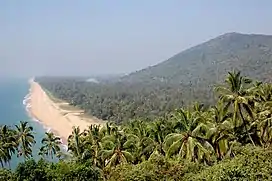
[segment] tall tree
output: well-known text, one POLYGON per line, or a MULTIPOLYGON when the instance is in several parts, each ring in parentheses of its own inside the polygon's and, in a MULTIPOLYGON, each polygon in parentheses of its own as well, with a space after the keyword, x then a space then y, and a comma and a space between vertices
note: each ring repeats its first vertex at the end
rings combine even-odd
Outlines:
POLYGON ((100 132, 100 125, 92 125, 88 127, 88 129, 84 131, 84 143, 83 141, 84 148, 89 150, 90 156, 92 158, 90 158, 95 166, 101 167, 101 159, 99 153, 100 150, 102 146, 101 144, 101 140, 103 136, 103 133, 100 132))
POLYGON ((158 155, 165 155, 164 142, 167 135, 173 131, 173 127, 171 124, 171 122, 169 122, 163 119, 158 119, 147 126, 148 136, 148 137, 144 139, 144 144, 147 145, 149 145, 143 150, 147 153, 151 151, 151 153, 149 153, 151 158, 154 157, 156 157, 158 155))
POLYGON ((28 124, 28 122, 22 121, 21 120, 19 125, 14 125, 16 126, 17 138, 19 146, 19 154, 17 155, 21 156, 22 155, 25 159, 31 157, 32 155, 32 147, 36 142, 34 138, 34 136, 33 127, 28 124))
POLYGON ((233 115, 233 119, 235 128, 239 127, 240 126, 239 119, 240 118, 245 131, 247 136, 253 145, 255 145, 255 144, 249 132, 247 127, 248 123, 243 112, 246 112, 253 120, 253 113, 249 102, 253 100, 254 96, 250 94, 248 90, 252 82, 251 80, 242 76, 240 72, 232 71, 234 72, 229 72, 226 81, 226 86, 220 86, 216 87, 216 91, 220 93, 220 99, 230 105, 232 105, 233 115))
POLYGON ((260 112, 258 112, 257 124, 259 132, 261 145, 264 147, 271 147, 272 145, 272 101, 270 101, 262 104, 262 106, 260 106, 260 112))
POLYGON ((207 118, 209 120, 206 124, 208 130, 207 134, 207 138, 209 139, 213 146, 216 153, 217 158, 220 160, 226 156, 231 154, 231 146, 232 144, 230 142, 235 140, 233 132, 233 127, 234 129, 233 123, 231 119, 232 115, 232 113, 228 111, 228 105, 225 105, 222 101, 218 101, 217 106, 213 106, 210 110, 210 112, 211 116, 207 118))
POLYGON ((84 149, 83 141, 83 133, 81 132, 79 127, 73 127, 73 129, 72 133, 68 138, 68 151, 71 151, 73 155, 76 159, 80 160, 84 159, 85 156, 88 151, 89 153, 89 150, 84 149))
POLYGON ((134 159, 134 163, 138 163, 145 160, 148 160, 149 156, 154 152, 154 148, 156 148, 155 144, 156 145, 154 140, 150 137, 150 133, 147 128, 148 124, 145 122, 141 120, 133 120, 127 125, 123 128, 124 131, 127 135, 129 140, 131 140, 131 144, 130 149, 133 153, 134 159))
POLYGON ((0 127, 0 161, 2 168, 4 165, 4 163, 8 163, 10 167, 9 161, 10 162, 12 155, 13 154, 14 154, 17 149, 17 145, 16 140, 14 136, 14 131, 9 128, 8 126, 5 125, 1 126, 0 127))
POLYGON ((210 156, 213 152, 213 148, 206 138, 205 131, 203 134, 202 130, 205 124, 201 122, 200 117, 196 116, 189 111, 181 109, 175 112, 173 117, 176 124, 176 128, 180 131, 177 133, 171 133, 166 136, 164 144, 167 151, 166 156, 170 157, 177 154, 181 158, 185 158, 191 161, 209 161, 210 156))
POLYGON ((104 160, 106 168, 107 167, 111 167, 120 164, 127 163, 133 161, 133 155, 126 149, 131 145, 130 141, 124 133, 125 132, 118 130, 116 130, 110 135, 105 136, 102 140, 103 149, 101 151, 101 156, 104 160))
POLYGON ((52 158, 50 159, 53 159, 54 155, 56 155, 60 150, 60 145, 61 143, 60 138, 55 136, 54 133, 50 132, 46 132, 45 134, 45 138, 43 138, 41 142, 42 142, 42 147, 40 149, 39 155, 46 155, 52 158))

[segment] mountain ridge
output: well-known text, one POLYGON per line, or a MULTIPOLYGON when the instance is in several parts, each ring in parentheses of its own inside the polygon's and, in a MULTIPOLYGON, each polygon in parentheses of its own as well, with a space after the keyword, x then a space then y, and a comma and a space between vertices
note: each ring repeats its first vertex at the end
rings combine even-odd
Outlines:
POLYGON ((271 82, 272 74, 272 36, 254 35, 246 35, 234 33, 230 33, 216 38, 186 50, 161 63, 115 80, 101 83, 82 82, 75 80, 60 80, 44 78, 40 78, 39 82, 48 90, 52 92, 55 96, 83 109, 89 114, 103 120, 110 120, 119 123, 132 119, 137 119, 152 120, 159 117, 163 117, 172 110, 194 104, 194 102, 202 103, 207 106, 214 105, 215 101, 218 96, 214 89, 215 85, 221 84, 225 79, 228 72, 234 69, 241 70, 241 75, 260 81, 267 82, 271 82))
MULTIPOLYGON (((224 75, 234 67, 240 70, 248 76, 255 78, 260 78, 264 81, 268 81, 266 77, 253 75, 249 73, 253 68, 260 67, 265 68, 258 63, 262 62, 266 65, 272 66, 272 35, 252 34, 245 34, 234 32, 230 32, 211 39, 205 42, 187 49, 179 53, 160 63, 132 73, 121 78, 122 81, 127 81, 131 82, 138 81, 152 81, 157 80, 175 83, 181 83, 179 82, 188 83, 195 82, 197 77, 201 77, 209 71, 216 77, 216 81, 220 81, 224 75), (248 68, 247 65, 251 65, 248 68)), ((272 74, 271 68, 265 70, 272 74)))

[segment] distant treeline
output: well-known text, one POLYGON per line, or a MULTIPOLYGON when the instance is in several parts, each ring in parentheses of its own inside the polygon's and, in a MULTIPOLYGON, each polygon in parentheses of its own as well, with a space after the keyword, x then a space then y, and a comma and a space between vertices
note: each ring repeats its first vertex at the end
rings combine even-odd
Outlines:
POLYGON ((204 103, 210 103, 213 99, 210 93, 208 96, 205 92, 210 92, 203 86, 199 85, 193 89, 190 85, 176 84, 171 84, 159 81, 147 82, 132 82, 98 83, 88 82, 79 78, 68 78, 46 77, 40 77, 36 79, 41 85, 55 96, 68 102, 72 105, 77 106, 85 110, 89 114, 103 120, 110 120, 119 123, 132 119, 141 118, 147 120, 153 120, 154 118, 163 116, 176 108, 184 106, 186 104, 190 104, 192 100, 205 100, 204 103))

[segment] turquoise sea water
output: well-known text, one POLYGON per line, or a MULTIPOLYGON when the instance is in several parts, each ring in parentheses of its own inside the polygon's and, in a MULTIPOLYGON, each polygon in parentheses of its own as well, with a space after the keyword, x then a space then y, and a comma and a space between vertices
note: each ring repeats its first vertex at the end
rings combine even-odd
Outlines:
MULTIPOLYGON (((0 125, 6 124, 7 125, 13 126, 18 123, 22 120, 24 121, 28 121, 33 128, 35 133, 36 143, 33 148, 33 155, 34 159, 40 157, 37 155, 40 147, 41 147, 41 140, 44 136, 45 130, 41 124, 31 118, 28 114, 26 110, 26 105, 23 104, 24 100, 29 92, 29 87, 28 80, 26 79, 10 79, 8 80, 1 80, 0 83, 0 119, 0 125)), ((11 168, 14 169, 19 162, 23 161, 23 159, 19 157, 18 159, 16 155, 14 155, 12 160, 11 161, 11 168)))

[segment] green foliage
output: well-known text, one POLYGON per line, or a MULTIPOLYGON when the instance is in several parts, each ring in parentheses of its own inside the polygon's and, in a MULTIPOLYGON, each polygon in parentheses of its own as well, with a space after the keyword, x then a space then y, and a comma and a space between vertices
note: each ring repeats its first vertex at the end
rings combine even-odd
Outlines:
POLYGON ((91 164, 85 163, 84 164, 71 162, 63 162, 61 161, 57 163, 51 163, 46 161, 42 159, 37 162, 31 159, 25 162, 18 165, 14 173, 6 170, 1 170, 1 173, 6 173, 5 177, 12 181, 12 180, 21 181, 37 181, 35 180, 44 181, 80 181, 99 180, 101 176, 99 170, 94 168, 91 164))
POLYGON ((0 126, 0 161, 2 168, 7 163, 9 164, 10 159, 11 161, 12 154, 14 154, 17 149, 18 143, 16 140, 16 132, 9 127, 5 125, 4 126, 0 126))
POLYGON ((32 146, 35 142, 34 136, 33 127, 28 125, 28 122, 22 121, 21 120, 19 125, 15 125, 16 129, 16 134, 18 142, 18 146, 19 152, 17 153, 21 156, 22 155, 25 159, 31 157, 32 155, 32 146))
POLYGON ((190 162, 181 162, 167 159, 162 156, 160 156, 155 158, 148 161, 145 161, 139 164, 135 165, 121 165, 111 170, 108 176, 108 179, 114 181, 114 180, 127 181, 133 180, 134 181, 150 181, 171 180, 183 180, 184 175, 187 173, 193 173, 195 174, 203 168, 203 166, 204 165, 190 162))
POLYGON ((155 159, 153 159, 149 161, 146 161, 137 165, 127 165, 129 164, 119 166, 114 169, 114 170, 110 172, 109 179, 110 180, 124 180, 122 181, 129 180, 139 181, 142 180, 164 180, 174 175, 178 175, 181 170, 182 170, 183 166, 179 164, 173 164, 165 160, 164 157, 158 157, 155 159))
MULTIPOLYGON (((177 109, 165 116, 149 122, 141 120, 131 120, 120 126, 113 122, 108 122, 102 127, 92 124, 87 130, 80 130, 79 127, 74 127, 72 132, 68 139, 68 153, 63 154, 68 158, 53 164, 43 160, 37 162, 26 159, 31 156, 33 139, 32 130, 26 122, 22 122, 13 129, 7 126, 1 126, 0 133, 0 160, 3 165, 10 162, 11 156, 17 152, 22 152, 27 161, 18 165, 16 171, 10 176, 20 180, 99 180, 103 179, 114 180, 271 180, 272 166, 271 162, 272 134, 272 108, 272 85, 267 83, 254 82, 235 71, 229 72, 225 84, 215 88, 219 98, 217 104, 210 107, 197 103, 189 107, 177 109)), ((59 155, 59 139, 51 133, 46 133, 41 150, 43 154, 59 155)))
POLYGON ((220 181, 229 181, 236 180, 234 181, 251 180, 272 180, 272 150, 267 150, 256 148, 248 147, 244 152, 237 156, 233 159, 229 160, 229 159, 221 162, 213 166, 206 168, 196 175, 194 174, 188 174, 186 179, 193 181, 211 181, 215 180, 220 181))
POLYGON ((91 181, 99 180, 101 176, 99 170, 94 168, 93 166, 87 163, 81 164, 82 163, 63 162, 59 162, 59 163, 52 165, 51 166, 49 170, 48 168, 48 179, 50 179, 50 178, 55 181, 86 181, 93 180, 91 181))
POLYGON ((28 181, 43 180, 47 180, 47 172, 46 170, 47 164, 44 160, 40 160, 39 163, 32 159, 29 160, 23 163, 19 163, 15 171, 15 177, 16 177, 18 181, 28 181))
POLYGON ((0 180, 3 181, 1 180, 5 181, 16 180, 14 178, 14 174, 10 171, 12 170, 4 169, 0 169, 0 180))
POLYGON ((47 132, 45 133, 46 137, 41 140, 43 141, 41 141, 43 145, 40 150, 39 155, 46 155, 51 157, 52 160, 53 158, 53 156, 60 152, 60 146, 61 142, 59 137, 57 137, 52 133, 47 132))
POLYGON ((176 108, 183 106, 183 102, 180 96, 184 93, 180 90, 181 85, 170 85, 158 82, 151 85, 148 83, 137 83, 133 84, 121 83, 111 83, 103 84, 105 83, 98 84, 82 81, 78 81, 78 79, 57 79, 58 81, 45 77, 41 77, 36 79, 44 88, 52 93, 56 97, 66 101, 75 106, 84 109, 86 113, 103 120, 113 121, 119 123, 132 119, 141 118, 147 120, 152 120, 159 116, 163 116, 176 108))
POLYGON ((204 166, 203 164, 187 162, 180 162, 171 160, 167 160, 163 157, 159 157, 153 160, 143 162, 137 165, 121 165, 113 169, 108 176, 110 180, 118 180, 122 181, 137 180, 148 180, 152 181, 159 180, 163 180, 206 181, 212 181, 216 180, 220 181, 241 180, 272 180, 272 156, 272 151, 259 148, 255 148, 251 147, 240 147, 239 155, 232 159, 227 159, 223 161, 217 163, 212 166, 204 166))

